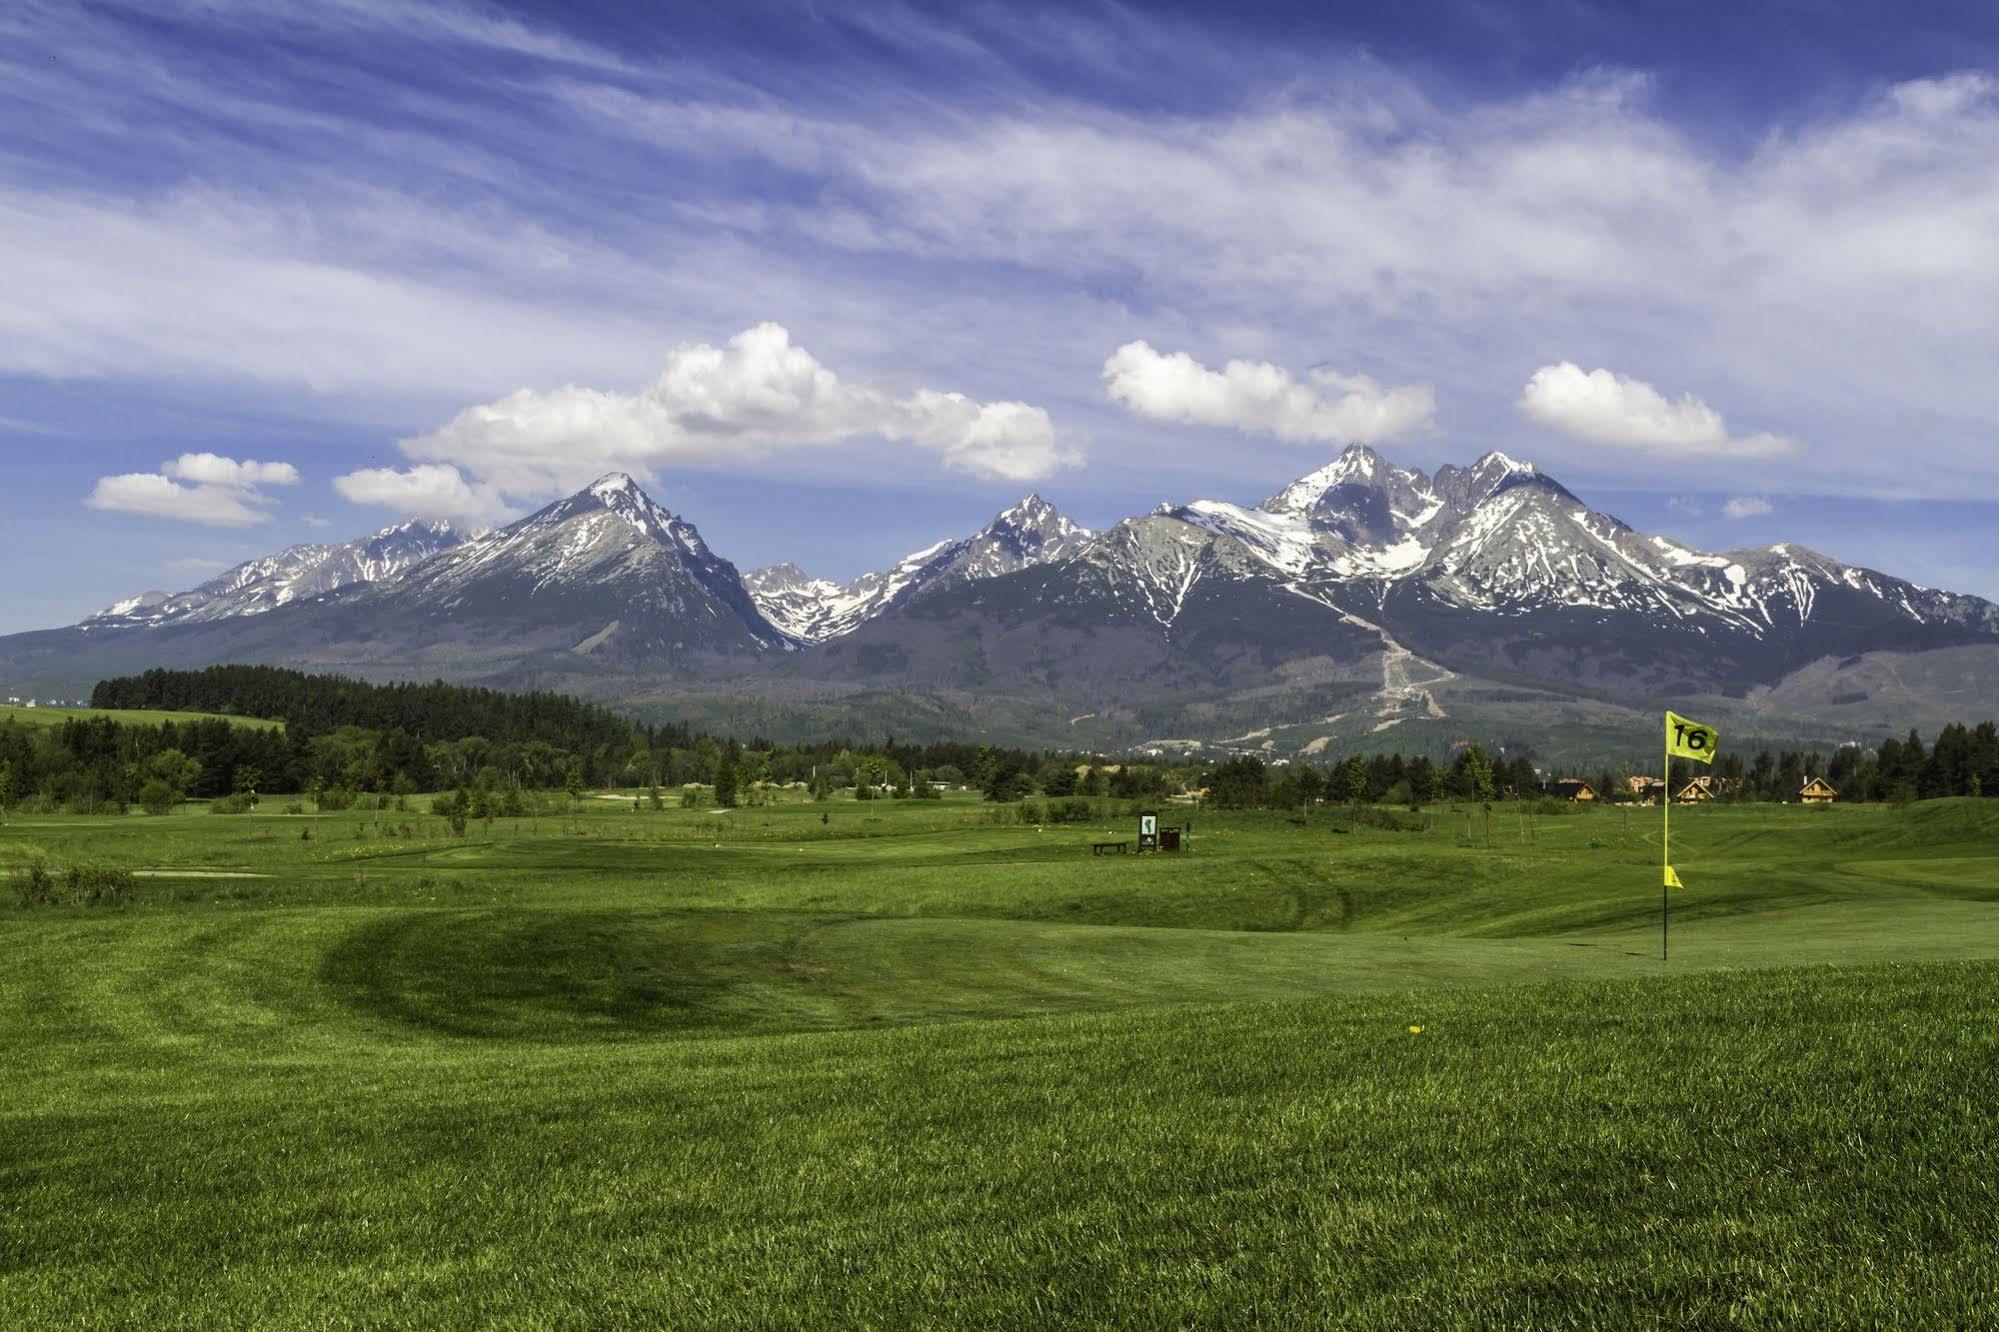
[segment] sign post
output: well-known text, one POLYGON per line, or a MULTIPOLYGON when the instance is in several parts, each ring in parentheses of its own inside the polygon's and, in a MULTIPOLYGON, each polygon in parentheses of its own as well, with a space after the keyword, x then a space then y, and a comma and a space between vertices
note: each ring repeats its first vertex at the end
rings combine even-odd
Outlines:
POLYGON ((1158 813, 1151 811, 1140 813, 1139 821, 1138 849, 1140 853, 1159 850, 1158 813))

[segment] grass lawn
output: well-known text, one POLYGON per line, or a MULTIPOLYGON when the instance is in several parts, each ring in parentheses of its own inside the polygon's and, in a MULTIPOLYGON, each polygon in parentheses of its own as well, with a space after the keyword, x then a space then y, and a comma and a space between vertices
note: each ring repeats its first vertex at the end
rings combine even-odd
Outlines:
POLYGON ((1656 810, 1532 817, 1431 809, 1419 831, 1352 827, 1343 815, 1196 814, 1192 855, 1092 858, 1111 825, 1036 828, 957 799, 652 812, 598 800, 567 816, 476 825, 461 839, 420 813, 18 819, 0 832, 0 863, 123 864, 144 875, 129 907, 0 910, 0 1325, 843 1326, 1978 1326, 1999 1296, 1999 801, 1856 808, 1709 807, 1676 815, 1672 961, 1659 961, 1656 810))
POLYGON ((285 725, 282 721, 207 713, 138 709, 110 709, 39 707, 32 708, 0 705, 0 723, 14 721, 26 725, 56 726, 67 720, 109 719, 120 724, 141 725, 216 720, 258 729, 276 729, 285 725))

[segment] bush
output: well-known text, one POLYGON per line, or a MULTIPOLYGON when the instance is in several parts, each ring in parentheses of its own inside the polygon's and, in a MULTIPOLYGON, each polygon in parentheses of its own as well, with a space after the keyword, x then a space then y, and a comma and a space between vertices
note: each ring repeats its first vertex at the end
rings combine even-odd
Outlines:
POLYGON ((53 906, 122 905, 129 901, 135 884, 135 876, 125 868, 79 865, 63 870, 53 870, 39 861, 13 872, 10 884, 21 906, 53 906))
POLYGON ((1398 812, 1392 809, 1376 806, 1359 806, 1352 809, 1351 819, 1354 826, 1402 832, 1422 831, 1427 826, 1424 819, 1418 814, 1398 812))
POLYGON ((180 800, 180 793, 162 780, 156 778, 146 782, 139 792, 139 803, 148 815, 162 816, 171 813, 180 800))
POLYGON ((247 814, 257 805, 257 797, 245 791, 214 799, 209 805, 209 812, 213 814, 232 815, 247 814))
POLYGON ((339 785, 319 792, 317 796, 318 809, 322 812, 341 812, 353 807, 356 797, 351 789, 339 785))
POLYGON ((1580 815, 1588 808, 1583 803, 1559 799, 1548 796, 1542 796, 1530 801, 1525 801, 1526 812, 1535 815, 1580 815))
POLYGON ((1073 797, 1048 801, 1043 816, 1045 822, 1053 824, 1077 824, 1093 822, 1096 818, 1092 802, 1087 799, 1073 797))

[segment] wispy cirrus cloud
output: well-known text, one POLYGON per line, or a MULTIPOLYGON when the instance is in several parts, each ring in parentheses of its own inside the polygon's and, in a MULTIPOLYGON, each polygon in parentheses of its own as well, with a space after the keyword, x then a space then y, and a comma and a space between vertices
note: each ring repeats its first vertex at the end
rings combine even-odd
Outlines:
MULTIPOLYGON (((1104 399, 1099 376, 1106 347, 1228 347, 1249 364, 1366 366, 1386 384, 1432 384, 1449 410, 1438 431, 1499 444, 1535 428, 1510 409, 1524 373, 1566 354, 1684 385, 1812 442, 1813 484, 1833 491, 1953 494, 1996 477, 1986 442, 1999 419, 1999 391, 1981 352, 1998 336, 1999 91, 1988 72, 1945 74, 1811 101, 1723 139, 1676 121, 1644 74, 1613 70, 1541 85, 1432 90, 1380 58, 1283 49, 1136 12, 1034 16, 954 21, 866 7, 826 22, 951 76, 916 85, 807 70, 718 69, 664 54, 676 44, 593 41, 559 21, 468 6, 356 0, 331 6, 192 5, 136 9, 35 5, 1 15, 0 79, 33 127, 0 180, 0 373, 61 380, 256 386, 308 415, 343 414, 404 437, 474 401, 495 406, 524 385, 643 385, 674 345, 775 317, 847 376, 905 402, 919 385, 948 384, 974 403, 1045 407, 1100 460, 1176 470, 1189 487, 1232 480, 1212 450, 1173 450, 1104 399), (1206 84, 1161 114, 1158 67, 1176 61, 1206 84), (1027 46, 1082 76, 1061 88, 1035 82, 1027 46)), ((1631 485, 1784 486, 1782 452, 1692 448, 1669 475, 1653 449, 1617 451, 1564 432, 1546 462, 1631 485)), ((777 451, 714 449, 710 461, 759 467, 777 451)), ((1025 423, 986 419, 963 432, 1017 438, 1025 423)), ((1008 473, 961 465, 968 483, 1008 473)))
POLYGON ((1752 496, 1731 498, 1722 505, 1722 514, 1731 519, 1742 519, 1770 515, 1774 510, 1772 503, 1766 498, 1752 496))

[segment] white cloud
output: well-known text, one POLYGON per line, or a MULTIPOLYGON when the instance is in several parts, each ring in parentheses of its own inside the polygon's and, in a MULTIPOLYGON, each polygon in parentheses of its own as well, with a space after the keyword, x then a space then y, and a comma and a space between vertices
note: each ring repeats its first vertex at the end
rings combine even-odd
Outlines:
POLYGON ((207 576, 219 573, 232 566, 228 561, 196 557, 186 557, 168 561, 163 567, 167 572, 179 575, 207 576))
POLYGON ((1670 496, 1666 502, 1668 509, 1696 518, 1704 516, 1704 507, 1693 496, 1670 496))
POLYGON ((1516 406, 1531 420, 1572 439, 1592 444, 1641 449, 1681 455, 1751 458, 1794 452, 1799 448, 1795 441, 1767 433, 1731 437, 1722 414, 1689 392, 1670 400, 1647 382, 1601 369, 1586 372, 1571 362, 1541 366, 1528 381, 1516 406))
POLYGON ((162 466, 162 474, 189 483, 239 489, 252 489, 264 485, 290 485, 298 483, 299 475, 293 464, 281 462, 239 461, 208 452, 184 454, 162 466))
POLYGON ((101 477, 83 503, 94 509, 132 513, 220 527, 245 527, 269 521, 271 499, 261 492, 264 485, 295 485, 300 476, 290 463, 232 459, 205 452, 184 454, 163 464, 158 473, 132 473, 101 477))
POLYGON ((316 529, 323 529, 331 526, 331 520, 317 515, 303 515, 301 520, 306 526, 316 529))
POLYGON ((1743 519, 1766 515, 1773 513, 1773 507, 1770 501, 1761 497, 1736 497, 1728 500, 1723 506, 1722 511, 1725 516, 1732 519, 1743 519))
POLYGON ((1185 352, 1162 354, 1142 340, 1120 346, 1104 363, 1101 375, 1113 400, 1130 412, 1147 419, 1227 428, 1270 435, 1287 442, 1373 443, 1402 435, 1429 423, 1436 410, 1430 386, 1385 387, 1369 377, 1315 369, 1301 382, 1283 368, 1267 362, 1232 360, 1219 372, 1202 365, 1185 352))
POLYGON ((494 486, 470 483, 454 465, 432 463, 401 470, 386 468, 362 469, 334 479, 335 490, 352 503, 390 508, 401 515, 452 521, 479 527, 514 516, 514 512, 494 486))
POLYGON ((1019 481, 1041 478, 1081 460, 1076 451, 1062 444, 1045 410, 1013 401, 981 402, 959 393, 922 389, 900 397, 875 386, 845 382, 772 322, 737 333, 722 347, 693 342, 674 348, 658 378, 635 394, 572 386, 548 391, 521 389, 490 403, 466 408, 436 431, 400 442, 403 453, 423 464, 405 474, 374 470, 342 479, 342 494, 390 496, 398 483, 456 504, 492 508, 501 495, 519 500, 577 486, 613 467, 643 472, 663 464, 704 464, 872 438, 907 443, 938 457, 945 466, 985 478, 1019 481))
MULTIPOLYGON (((1116 109, 1019 85, 1020 96, 867 98, 842 80, 803 77, 775 92, 678 64, 604 77, 600 52, 569 49, 554 22, 413 19, 415 51, 446 41, 493 45, 522 57, 490 99, 415 80, 382 97, 299 100, 289 90, 351 74, 352 45, 318 39, 327 28, 377 41, 376 20, 407 7, 370 0, 255 25, 313 28, 294 79, 224 88, 193 41, 86 6, 43 6, 0 46, 0 76, 30 107, 22 163, 0 190, 0 374, 255 385, 322 418, 340 413, 396 433, 525 384, 638 384, 685 329, 739 328, 776 309, 798 327, 841 327, 842 355, 910 367, 911 383, 944 384, 963 365, 1093 431, 1095 452, 1225 476, 1210 450, 1177 454, 1098 403, 1088 374, 1145 310, 1156 344, 1220 337, 1250 358, 1323 342, 1334 363, 1436 384, 1464 432, 1505 444, 1520 349, 1589 348, 1595 363, 1639 367, 1812 440, 1815 485, 1847 493, 1960 494, 1998 479, 1999 380, 1986 364, 1999 327, 1999 84, 1987 73, 1912 80, 1860 101, 1809 98, 1719 138, 1675 123, 1637 77, 1591 77, 1517 96, 1437 99, 1378 60, 1341 65, 1244 42, 1208 45, 1146 16, 1061 28, 1064 49, 1173 54, 1115 38, 1166 34, 1242 95, 1174 117, 1116 109), (119 144, 148 170, 76 173, 100 143, 119 144), (1927 413, 1919 439, 1899 424, 1927 413)), ((1555 462, 1585 473, 1608 453, 1581 447, 1555 462)))

